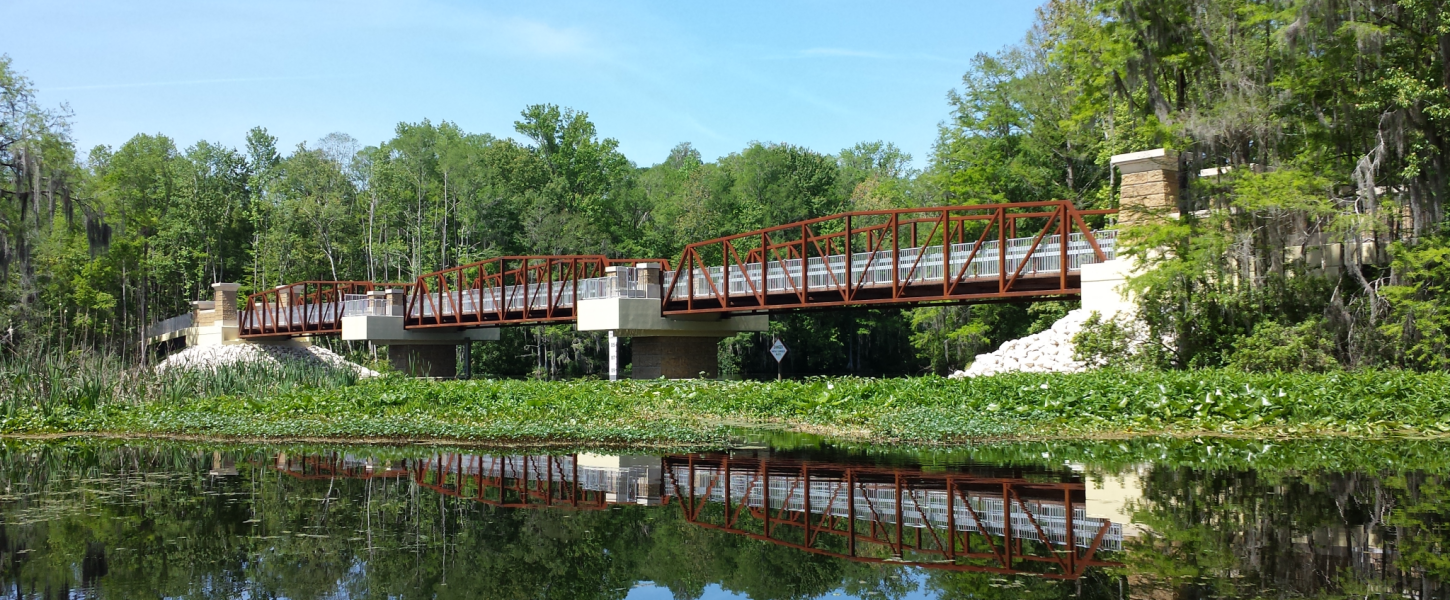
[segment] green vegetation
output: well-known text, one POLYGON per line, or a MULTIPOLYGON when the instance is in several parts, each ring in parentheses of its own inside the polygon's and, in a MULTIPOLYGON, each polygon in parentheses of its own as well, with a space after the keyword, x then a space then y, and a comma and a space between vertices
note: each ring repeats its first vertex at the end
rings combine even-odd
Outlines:
MULTIPOLYGON (((973 58, 960 87, 949 92, 933 153, 916 161, 887 141, 867 141, 839 150, 760 142, 710 161, 685 142, 666 155, 635 164, 582 111, 546 104, 523 107, 512 132, 473 133, 447 121, 399 123, 390 139, 361 141, 339 132, 289 150, 258 126, 241 149, 204 141, 183 149, 165 135, 139 135, 116 147, 76 148, 68 133, 70 114, 41 105, 19 66, 0 61, 0 325, 0 355, 26 357, 39 345, 109 353, 141 363, 137 331, 146 323, 180 313, 214 281, 239 281, 246 292, 306 279, 410 280, 423 272, 499 255, 569 253, 674 259, 689 242, 846 210, 1069 198, 1082 208, 1114 208, 1121 179, 1109 165, 1110 155, 1163 146, 1180 150, 1182 219, 1125 233, 1126 250, 1152 269, 1136 283, 1152 335, 1171 346, 1141 362, 1160 368, 1246 366, 1240 356, 1292 332, 1302 352, 1248 368, 1443 368, 1449 359, 1444 218, 1450 179, 1450 45, 1443 40, 1447 9, 1423 0, 1366 0, 1328 5, 1306 0, 1170 1, 1068 0, 1045 3, 1021 43, 973 58), (1390 264, 1354 253, 1346 267, 1326 275, 1304 260, 1316 248, 1367 241, 1394 254, 1390 264)), ((766 349, 776 336, 791 346, 786 375, 943 375, 1070 307, 1058 304, 1032 310, 1020 305, 951 306, 778 316, 767 335, 744 335, 722 343, 725 372, 775 375, 766 349)), ((478 371, 499 377, 563 378, 603 373, 605 344, 600 336, 541 326, 508 330, 502 343, 480 347, 478 371)))
MULTIPOLYGON (((1068 0, 1048 2, 1021 43, 973 59, 960 88, 949 92, 937 143, 920 167, 888 141, 867 141, 832 153, 785 143, 757 143, 710 161, 685 142, 654 164, 631 163, 582 111, 545 104, 524 107, 509 137, 464 131, 448 121, 398 124, 392 137, 369 144, 338 133, 288 151, 259 126, 241 149, 203 141, 184 149, 164 135, 139 135, 115 147, 75 148, 67 112, 39 105, 30 82, 0 56, 0 375, 0 430, 430 437, 525 441, 710 442, 737 422, 826 431, 863 439, 939 443, 971 437, 1154 431, 1436 433, 1450 425, 1443 371, 1450 362, 1450 161, 1450 44, 1445 41, 1447 10, 1434 1, 1376 0, 1332 4, 1294 0, 1168 1, 1068 0), (1159 146, 1177 149, 1184 183, 1175 219, 1151 220, 1122 232, 1122 249, 1145 269, 1134 281, 1143 327, 1096 322, 1078 340, 1080 358, 1125 371, 954 382, 935 379, 815 379, 790 383, 573 383, 353 381, 339 374, 241 369, 206 375, 149 375, 138 332, 144 324, 182 312, 215 281, 240 281, 245 293, 301 279, 410 280, 423 272, 499 255, 569 253, 674 259, 688 242, 842 211, 1067 198, 1082 208, 1113 208, 1122 183, 1108 157, 1159 146), (1324 270, 1307 259, 1370 242, 1387 253, 1349 251, 1348 263, 1324 270)), ((1072 304, 949 306, 776 315, 767 334, 744 334, 721 342, 721 372, 746 377, 776 374, 766 349, 777 336, 789 346, 785 375, 911 376, 948 373, 1003 342, 1046 328, 1072 304)), ((506 329, 500 342, 478 345, 473 372, 499 379, 597 378, 605 369, 604 337, 560 325, 506 329)), ((366 351, 336 341, 334 349, 360 361, 366 351)))
POLYGON ((0 417, 0 433, 78 432, 261 437, 424 438, 524 444, 721 445, 742 429, 771 428, 820 433, 847 440, 932 445, 1002 437, 1054 438, 1084 434, 1198 433, 1297 436, 1320 434, 1438 436, 1450 431, 1450 375, 1389 371, 1339 371, 1321 374, 1247 374, 1232 370, 1118 372, 1109 370, 1070 375, 1018 374, 972 380, 827 378, 780 382, 642 382, 490 380, 434 382, 388 377, 351 384, 327 379, 325 385, 282 383, 252 388, 246 371, 217 378, 239 384, 207 392, 188 377, 141 382, 156 392, 149 398, 122 390, 140 389, 136 381, 92 396, 57 391, 50 402, 9 401, 0 417))

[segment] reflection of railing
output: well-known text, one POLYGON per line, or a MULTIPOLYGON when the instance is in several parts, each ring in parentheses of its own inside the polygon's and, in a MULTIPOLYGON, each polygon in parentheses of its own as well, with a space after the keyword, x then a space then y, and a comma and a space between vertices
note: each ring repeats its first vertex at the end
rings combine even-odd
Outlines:
POLYGON ((1082 483, 1054 483, 971 475, 784 461, 767 459, 693 455, 665 458, 667 501, 679 500, 689 522, 811 552, 866 562, 913 562, 929 568, 1005 573, 1030 572, 1053 578, 1076 579, 1092 566, 1116 566, 1095 558, 1097 552, 1122 550, 1122 525, 1085 515, 1082 483))
POLYGON ((659 469, 657 465, 635 466, 604 466, 580 464, 579 455, 506 456, 441 454, 432 458, 415 460, 410 465, 416 483, 440 493, 503 507, 516 508, 564 507, 601 510, 611 504, 629 503, 647 504, 656 503, 659 496, 659 469))
POLYGON ((294 456, 279 452, 274 461, 273 468, 292 477, 305 480, 342 478, 357 479, 387 478, 394 479, 406 477, 409 473, 406 469, 389 461, 378 463, 369 458, 361 458, 335 453, 316 455, 294 456))
POLYGON ((685 519, 695 525, 852 561, 907 564, 924 568, 1001 573, 1027 573, 1062 579, 1078 579, 1088 568, 1122 565, 1097 559, 1097 553, 1122 550, 1122 525, 1085 514, 1085 487, 1078 481, 1033 481, 1018 472, 983 474, 823 463, 719 454, 674 455, 662 458, 579 455, 478 455, 439 453, 426 458, 401 460, 379 466, 366 459, 337 454, 304 458, 279 456, 276 468, 299 478, 410 476, 415 483, 439 493, 506 508, 552 508, 596 510, 615 504, 678 504, 685 519))
POLYGON ((664 278, 666 313, 719 312, 765 308, 781 309, 839 305, 898 304, 927 301, 1062 295, 1077 292, 1072 277, 1084 265, 1110 260, 1114 255, 1115 232, 1091 230, 1083 218, 1109 214, 1117 211, 1079 211, 1066 201, 872 211, 838 214, 687 245, 678 267, 664 278), (1029 236, 1017 236, 1019 230, 1035 232, 1029 236))
POLYGON ((194 323, 193 313, 187 313, 175 316, 148 326, 145 331, 145 337, 148 339, 156 338, 179 332, 185 329, 192 327, 194 323))

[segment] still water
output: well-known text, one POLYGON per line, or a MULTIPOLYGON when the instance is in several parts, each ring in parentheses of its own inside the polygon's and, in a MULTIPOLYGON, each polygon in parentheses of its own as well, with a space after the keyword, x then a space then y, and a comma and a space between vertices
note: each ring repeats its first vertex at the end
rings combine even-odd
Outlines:
POLYGON ((1437 442, 1396 443, 1141 440, 1129 442, 1003 445, 948 453, 870 453, 820 444, 759 445, 721 452, 644 455, 602 451, 557 453, 420 446, 256 446, 128 442, 0 442, 0 598, 606 598, 610 599, 785 598, 1443 598, 1450 564, 1450 491, 1440 473, 1445 451, 1437 442))

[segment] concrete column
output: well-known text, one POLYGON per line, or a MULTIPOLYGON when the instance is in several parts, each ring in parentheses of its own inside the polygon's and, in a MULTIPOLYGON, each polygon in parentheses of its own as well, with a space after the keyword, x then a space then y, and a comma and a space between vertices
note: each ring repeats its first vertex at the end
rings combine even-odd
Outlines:
POLYGON ((390 288, 386 290, 387 316, 405 316, 407 297, 404 290, 397 288, 390 288))
POLYGON ((472 341, 465 341, 461 346, 461 355, 462 369, 461 378, 466 380, 472 378, 472 369, 471 365, 472 359, 472 341))
POLYGON ((192 301, 191 304, 193 308, 193 325, 197 327, 209 327, 215 323, 215 301, 192 301))
POLYGON ((718 377, 718 337, 637 336, 632 338, 632 379, 653 379, 661 377, 669 379, 692 379, 701 377, 703 371, 705 379, 718 377))
MULTIPOLYGON (((1112 156, 1111 163, 1122 175, 1118 222, 1120 227, 1179 217, 1178 155, 1175 151, 1160 148, 1151 150, 1112 156)), ((1080 286, 1082 307, 1109 317, 1119 313, 1130 314, 1135 311, 1134 300, 1124 287, 1126 280, 1136 273, 1137 267, 1130 258, 1123 257, 1101 263, 1084 265, 1081 270, 1080 286)))
POLYGON ((387 346, 388 360, 392 367, 401 372, 417 377, 452 378, 457 375, 457 354, 456 345, 450 344, 429 345, 395 344, 387 346))
POLYGON ((236 283, 213 283, 212 287, 214 291, 214 307, 216 311, 216 320, 225 325, 238 325, 238 308, 237 301, 240 285, 236 283))
POLYGON ((1121 174, 1120 202, 1118 220, 1121 225, 1139 224, 1155 218, 1176 217, 1179 211, 1178 156, 1176 151, 1161 148, 1152 150, 1111 156, 1111 163, 1121 174))

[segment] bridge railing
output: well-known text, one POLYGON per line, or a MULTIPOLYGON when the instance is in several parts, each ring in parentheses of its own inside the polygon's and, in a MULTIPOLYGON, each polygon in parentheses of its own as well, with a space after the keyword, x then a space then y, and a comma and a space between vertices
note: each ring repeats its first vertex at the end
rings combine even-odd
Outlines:
POLYGON ((1082 266, 1114 258, 1115 232, 1093 230, 1086 221, 1117 212, 1109 210, 1078 210, 1068 201, 1045 202, 869 211, 839 214, 705 241, 687 246, 677 267, 664 278, 666 313, 727 311, 842 305, 882 304, 997 297, 1066 295, 1076 292, 1076 273, 1082 266))
POLYGON ((266 337, 340 333, 348 298, 363 295, 371 291, 406 285, 357 281, 303 281, 249 295, 240 317, 239 332, 242 337, 266 337))
POLYGON ((151 324, 145 328, 145 336, 148 340, 176 333, 193 326, 194 322, 194 317, 193 313, 189 312, 151 324))
POLYGON ((667 266, 668 262, 656 259, 610 259, 601 255, 502 256, 431 273, 418 278, 415 288, 408 298, 406 327, 445 327, 488 324, 564 321, 574 319, 577 301, 607 297, 614 287, 606 268, 620 263, 657 262, 667 266))

